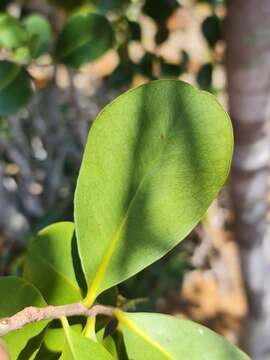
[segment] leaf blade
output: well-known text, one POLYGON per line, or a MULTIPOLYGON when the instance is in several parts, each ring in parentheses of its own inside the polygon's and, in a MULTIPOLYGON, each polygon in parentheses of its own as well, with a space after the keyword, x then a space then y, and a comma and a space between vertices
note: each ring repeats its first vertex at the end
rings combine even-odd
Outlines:
POLYGON ((116 310, 116 316, 120 322, 129 357, 135 360, 145 359, 150 360, 154 358, 157 360, 174 360, 187 358, 191 360, 225 360, 229 359, 234 360, 246 360, 250 359, 246 355, 220 336, 205 327, 188 320, 181 320, 168 315, 145 313, 126 313, 116 310))
POLYGON ((185 237, 198 222, 224 183, 229 171, 232 153, 232 131, 228 116, 211 95, 194 89, 189 85, 179 81, 167 80, 160 80, 142 86, 125 93, 110 104, 99 114, 92 128, 83 159, 75 195, 75 218, 78 246, 89 288, 86 304, 90 306, 99 293, 133 275, 161 257, 185 237), (91 261, 84 254, 93 254, 91 261))
MULTIPOLYGON (((31 284, 24 279, 11 276, 0 278, 0 318, 4 317, 11 316, 28 306, 32 306, 43 307, 47 305, 38 290, 31 284), (11 294, 16 294, 16 296, 11 296, 11 294)), ((21 329, 12 332, 3 337, 3 338, 7 345, 11 358, 15 360, 31 338, 39 334, 44 328, 47 325, 48 321, 39 321, 41 322, 27 324, 21 329)))
POLYGON ((66 341, 62 354, 60 358, 62 360, 78 360, 90 358, 90 359, 103 360, 113 360, 113 358, 107 350, 103 346, 98 343, 93 341, 74 331, 70 327, 65 329, 66 341))
POLYGON ((72 240, 74 232, 74 224, 71 222, 60 222, 51 225, 42 230, 28 248, 24 269, 24 277, 33 283, 41 292, 49 304, 56 305, 61 305, 79 301, 81 300, 81 293, 76 278, 73 266, 72 251, 72 240))

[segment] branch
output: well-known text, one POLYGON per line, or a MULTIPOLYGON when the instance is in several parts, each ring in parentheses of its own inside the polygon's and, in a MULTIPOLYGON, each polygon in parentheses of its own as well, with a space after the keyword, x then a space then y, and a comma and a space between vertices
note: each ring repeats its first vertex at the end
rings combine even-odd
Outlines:
POLYGON ((3 336, 7 334, 12 331, 20 329, 25 325, 29 323, 43 320, 54 319, 58 319, 62 317, 67 317, 72 316, 83 315, 89 317, 94 317, 100 314, 112 317, 114 312, 114 308, 97 304, 90 309, 85 307, 82 302, 77 303, 58 306, 49 306, 42 308, 32 307, 27 307, 21 311, 10 317, 0 319, 0 336, 3 336))

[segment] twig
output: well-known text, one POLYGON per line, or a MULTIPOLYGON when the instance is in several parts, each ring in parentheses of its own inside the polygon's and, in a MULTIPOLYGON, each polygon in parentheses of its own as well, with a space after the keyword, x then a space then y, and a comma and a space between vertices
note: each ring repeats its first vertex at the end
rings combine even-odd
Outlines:
POLYGON ((7 334, 12 331, 20 329, 25 325, 29 323, 44 320, 53 319, 57 319, 63 317, 75 316, 82 315, 89 317, 94 317, 99 314, 108 316, 112 317, 114 313, 114 308, 106 306, 100 305, 95 305, 90 309, 85 307, 82 302, 77 303, 58 306, 49 306, 42 308, 32 307, 28 307, 19 312, 12 316, 0 319, 0 336, 3 336, 7 334))

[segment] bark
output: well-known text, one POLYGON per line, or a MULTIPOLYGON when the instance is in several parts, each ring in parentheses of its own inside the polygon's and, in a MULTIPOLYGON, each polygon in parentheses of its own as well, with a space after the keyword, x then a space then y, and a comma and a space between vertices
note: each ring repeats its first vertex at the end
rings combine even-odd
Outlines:
POLYGON ((242 268, 249 304, 249 315, 244 327, 243 340, 243 346, 254 360, 263 360, 270 359, 270 261, 269 238, 267 232, 267 190, 270 144, 269 139, 270 81, 270 0, 232 0, 228 5, 228 13, 226 27, 227 57, 226 61, 228 80, 229 106, 234 128, 235 140, 235 151, 231 176, 231 198, 235 216, 234 229, 235 236, 240 248, 242 268))

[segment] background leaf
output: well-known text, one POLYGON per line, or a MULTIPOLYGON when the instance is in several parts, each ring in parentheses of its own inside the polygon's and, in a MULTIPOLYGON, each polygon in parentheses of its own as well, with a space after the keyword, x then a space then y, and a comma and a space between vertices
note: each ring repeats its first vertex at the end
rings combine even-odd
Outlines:
POLYGON ((75 196, 75 218, 79 252, 89 288, 86 304, 90 305, 99 293, 133 275, 161 257, 186 236, 198 222, 224 183, 229 170, 232 153, 232 133, 230 121, 227 115, 212 95, 197 90, 182 81, 163 80, 152 82, 132 90, 117 98, 100 113, 92 127, 83 158, 75 196))
POLYGON ((43 16, 39 14, 32 14, 25 19, 24 24, 26 28, 30 38, 30 42, 31 52, 33 57, 37 57, 44 53, 48 50, 49 43, 51 39, 52 34, 52 30, 50 24, 47 19, 43 16))
MULTIPOLYGON (((9 276, 0 278, 0 318, 1 318, 13 315, 28 306, 44 307, 47 305, 40 293, 35 287, 22 278, 9 276)), ((10 333, 3 337, 3 338, 7 344, 10 355, 12 360, 17 360, 19 354, 23 349, 31 338, 39 334, 43 329, 47 325, 48 321, 38 321, 40 322, 28 324, 21 329, 10 333)))
POLYGON ((33 283, 42 293, 48 304, 57 305, 65 304, 75 302, 81 300, 81 292, 76 280, 73 266, 72 253, 72 240, 74 233, 74 224, 71 222, 60 222, 49 226, 42 230, 34 241, 29 245, 25 260, 24 277, 33 283))
POLYGON ((15 18, 7 14, 0 14, 0 47, 3 47, 8 49, 12 49, 17 48, 26 44, 28 40, 28 35, 26 30, 20 22, 15 18))
POLYGON ((17 112, 20 108, 26 105, 29 100, 32 93, 30 82, 30 79, 25 70, 21 68, 14 64, 7 61, 0 61, 0 116, 7 116, 17 112))
POLYGON ((205 359, 210 360, 248 360, 247 356, 223 338, 207 328, 193 322, 186 320, 181 320, 171 316, 161 314, 141 313, 129 313, 117 312, 116 316, 118 317, 124 335, 124 339, 129 357, 134 360, 176 360, 180 359, 199 360, 205 359))
POLYGON ((95 13, 87 13, 85 14, 78 14, 71 16, 64 26, 59 36, 57 41, 55 54, 56 60, 70 66, 77 67, 85 63, 95 60, 108 50, 113 44, 114 37, 112 27, 106 18, 102 15, 95 13))
POLYGON ((162 22, 167 20, 172 14, 174 11, 179 5, 177 1, 178 0, 146 0, 144 5, 143 8, 143 12, 153 19, 158 22, 162 22))
POLYGON ((215 15, 210 15, 212 16, 207 17, 202 24, 202 30, 203 34, 207 41, 210 47, 214 47, 218 41, 222 38, 221 23, 220 19, 215 15))
POLYGON ((197 74, 196 80, 200 88, 204 90, 211 91, 212 89, 212 82, 213 66, 211 63, 207 63, 203 65, 202 65, 197 74))

